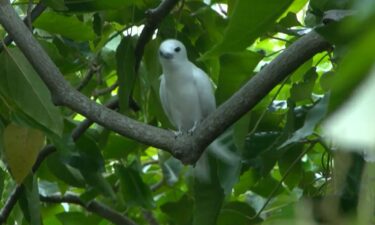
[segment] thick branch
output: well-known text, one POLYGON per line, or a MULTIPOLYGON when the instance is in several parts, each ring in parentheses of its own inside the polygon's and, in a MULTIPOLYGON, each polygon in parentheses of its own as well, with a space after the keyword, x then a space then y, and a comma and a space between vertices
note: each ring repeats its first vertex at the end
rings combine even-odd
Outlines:
MULTIPOLYGON (((322 37, 314 31, 312 31, 293 43, 276 58, 253 77, 239 90, 225 102, 214 112, 202 122, 195 132, 197 132, 196 141, 199 146, 200 151, 194 153, 200 156, 203 151, 201 147, 205 147, 223 132, 231 125, 243 116, 247 112, 250 110, 270 92, 273 88, 301 65, 316 54, 323 51, 331 48, 331 45, 322 37)), ((193 160, 198 156, 191 156, 193 160)))
POLYGON ((202 123, 197 129, 193 137, 185 136, 180 137, 176 140, 171 132, 162 129, 147 125, 126 117, 95 103, 72 88, 65 80, 57 68, 16 14, 7 0, 0 0, 0 22, 13 38, 45 83, 51 92, 55 103, 66 106, 105 127, 123 135, 139 141, 145 144, 166 150, 185 163, 195 163, 207 145, 238 119, 250 110, 282 80, 297 68, 317 53, 326 50, 330 48, 329 43, 316 33, 312 32, 302 37, 290 46, 272 62, 264 68, 202 123))
MULTIPOLYGON (((29 15, 28 16, 23 19, 24 23, 27 24, 27 23, 32 22, 42 14, 46 8, 43 3, 38 3, 33 9, 29 15), (29 18, 29 16, 30 15, 31 18, 29 18)), ((4 38, 3 42, 6 46, 10 45, 13 41, 12 37, 8 35, 4 38)), ((0 51, 1 53, 4 48, 1 42, 0 45, 0 51)))
POLYGON ((116 211, 101 203, 94 200, 87 203, 83 202, 78 196, 71 194, 67 194, 63 196, 58 195, 44 196, 40 195, 40 200, 44 202, 51 203, 67 203, 76 204, 81 206, 91 212, 97 214, 102 217, 115 224, 120 225, 137 225, 135 222, 128 218, 124 216, 120 213, 116 211))
POLYGON ((23 23, 10 5, 8 0, 0 0, 0 22, 7 31, 13 38, 16 43, 33 66, 50 91, 55 104, 66 106, 103 126, 108 128, 120 134, 137 140, 143 143, 171 151, 173 148, 175 141, 172 133, 162 129, 147 125, 124 116, 92 101, 71 87, 64 79, 61 73, 57 67, 52 61, 23 23))

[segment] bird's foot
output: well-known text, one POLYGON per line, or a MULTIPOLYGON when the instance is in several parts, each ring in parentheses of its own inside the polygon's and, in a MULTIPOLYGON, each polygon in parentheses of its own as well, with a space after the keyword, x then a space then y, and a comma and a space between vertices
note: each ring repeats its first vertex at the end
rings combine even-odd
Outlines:
POLYGON ((187 131, 187 134, 191 136, 192 136, 197 127, 198 122, 194 122, 194 124, 192 128, 187 131))
POLYGON ((176 139, 184 134, 183 133, 181 130, 177 130, 179 131, 171 131, 174 133, 175 137, 175 139, 176 139))

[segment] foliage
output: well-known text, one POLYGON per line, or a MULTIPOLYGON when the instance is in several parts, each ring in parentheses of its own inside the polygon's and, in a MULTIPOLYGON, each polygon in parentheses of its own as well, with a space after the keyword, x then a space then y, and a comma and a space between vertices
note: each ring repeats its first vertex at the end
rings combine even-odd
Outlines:
MULTIPOLYGON (((165 128, 172 128, 162 110, 158 95, 159 78, 161 70, 158 60, 158 47, 162 40, 169 38, 179 39, 186 45, 190 59, 210 75, 217 88, 215 93, 218 104, 223 103, 253 76, 299 38, 314 28, 332 44, 332 50, 315 55, 280 83, 259 103, 216 140, 209 148, 220 149, 227 153, 207 159, 211 169, 207 174, 207 180, 199 180, 199 170, 186 166, 163 151, 117 134, 108 127, 93 124, 79 138, 73 134, 86 118, 71 109, 54 106, 46 86, 15 44, 4 47, 0 55, 0 147, 2 159, 0 163, 0 205, 3 215, 6 202, 17 183, 23 183, 18 203, 11 211, 6 224, 56 225, 75 224, 114 224, 118 215, 132 224, 224 225, 275 224, 312 224, 322 222, 358 224, 367 224, 374 219, 373 211, 366 208, 370 204, 374 210, 374 200, 372 179, 374 166, 357 153, 340 152, 324 138, 321 123, 343 105, 373 68, 375 53, 374 2, 364 0, 270 0, 266 1, 246 0, 182 0, 161 22, 152 39, 147 43, 139 68, 134 54, 141 30, 149 23, 145 12, 158 6, 159 0, 88 0, 44 0, 47 9, 33 22, 34 35, 71 85, 97 103, 104 104, 118 97, 120 113, 144 123, 165 128), (42 144, 56 148, 33 173, 31 169, 42 144)), ((16 0, 11 3, 20 15, 27 15, 28 1, 16 0)), ((6 31, 0 26, 0 36, 4 38, 6 31)))

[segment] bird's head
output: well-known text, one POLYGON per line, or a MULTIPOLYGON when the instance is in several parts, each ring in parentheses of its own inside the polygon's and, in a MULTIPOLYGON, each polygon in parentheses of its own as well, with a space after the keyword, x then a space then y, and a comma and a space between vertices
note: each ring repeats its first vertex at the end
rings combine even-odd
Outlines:
POLYGON ((174 63, 185 62, 187 59, 187 54, 185 46, 179 41, 174 39, 167 39, 161 43, 159 50, 159 57, 160 61, 162 64, 167 63, 174 63))

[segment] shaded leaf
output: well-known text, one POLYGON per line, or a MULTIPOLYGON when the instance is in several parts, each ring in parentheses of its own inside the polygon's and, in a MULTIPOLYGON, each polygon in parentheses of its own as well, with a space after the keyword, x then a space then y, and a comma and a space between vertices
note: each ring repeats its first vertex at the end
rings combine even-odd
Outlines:
POLYGON ((0 78, 3 82, 0 82, 0 93, 8 98, 10 102, 16 105, 16 109, 26 114, 29 118, 37 123, 45 129, 59 136, 62 134, 63 125, 62 116, 58 108, 53 105, 49 91, 25 57, 17 48, 7 48, 0 56, 0 78))
POLYGON ((244 52, 225 54, 220 57, 220 71, 218 84, 218 88, 216 92, 216 97, 218 104, 219 104, 226 100, 246 82, 252 75, 254 69, 259 62, 263 58, 260 54, 249 51, 244 52))
POLYGON ((187 225, 191 224, 192 220, 193 202, 192 198, 191 200, 187 195, 183 195, 178 201, 174 202, 169 202, 164 204, 160 206, 161 210, 171 218, 175 224, 183 225, 187 225))
POLYGON ((66 16, 50 11, 42 13, 33 23, 36 28, 42 29, 49 32, 49 33, 62 35, 62 36, 78 41, 85 41, 94 40, 95 34, 91 26, 80 21, 74 16, 66 16))
POLYGON ((291 93, 290 96, 291 99, 296 102, 298 101, 307 100, 311 99, 312 93, 315 83, 315 82, 318 77, 318 75, 315 67, 312 67, 304 74, 304 78, 302 82, 295 83, 290 90, 291 93))
POLYGON ((77 225, 88 224, 93 225, 100 224, 101 220, 102 219, 94 214, 87 214, 80 212, 64 212, 56 215, 56 216, 61 223, 63 225, 77 225))
POLYGON ((135 166, 129 167, 124 167, 120 165, 116 165, 116 170, 120 179, 120 188, 123 200, 127 204, 131 206, 141 206, 147 208, 152 208, 154 205, 154 203, 151 190, 143 181, 141 177, 139 172, 133 167, 135 166))
POLYGON ((256 213, 254 209, 247 204, 246 203, 237 201, 238 202, 230 202, 224 205, 224 206, 219 217, 218 223, 216 224, 221 225, 234 225, 232 224, 240 225, 244 225, 257 224, 262 221, 261 219, 257 218, 252 219, 252 218, 256 213))
POLYGON ((277 148, 280 149, 290 144, 298 142, 305 139, 313 133, 316 126, 324 117, 326 115, 328 108, 328 100, 329 96, 325 95, 319 102, 315 104, 313 108, 308 111, 303 127, 294 132, 291 138, 290 138, 277 148))
POLYGON ((126 37, 121 40, 119 45, 116 50, 116 54, 117 72, 119 84, 119 90, 118 94, 120 102, 120 109, 123 111, 129 109, 129 101, 136 81, 135 64, 135 60, 133 43, 133 39, 130 37, 126 37))
POLYGON ((206 174, 208 171, 208 177, 202 177, 201 172, 203 171, 195 169, 193 189, 194 191, 194 202, 193 221, 193 225, 215 225, 223 203, 224 199, 224 191, 221 186, 220 180, 216 171, 218 165, 213 157, 209 157, 206 153, 201 156, 201 158, 196 165, 199 166, 199 164, 203 164, 203 168, 206 168, 206 174))
POLYGON ((36 177, 31 175, 26 178, 24 183, 23 184, 23 191, 21 192, 21 196, 19 200, 20 202, 20 206, 22 210, 26 220, 31 224, 29 225, 41 225, 42 223, 41 219, 40 206, 38 187, 37 179, 36 177))
POLYGON ((304 145, 300 144, 292 147, 286 151, 283 155, 283 156, 278 159, 278 164, 280 172, 280 173, 283 177, 287 176, 284 181, 284 182, 289 188, 291 190, 297 185, 298 185, 302 178, 303 174, 303 172, 302 163, 300 159, 297 163, 296 162, 292 168, 290 168, 294 162, 300 155, 303 150, 303 146, 304 145), (288 174, 285 173, 288 171, 288 174))

